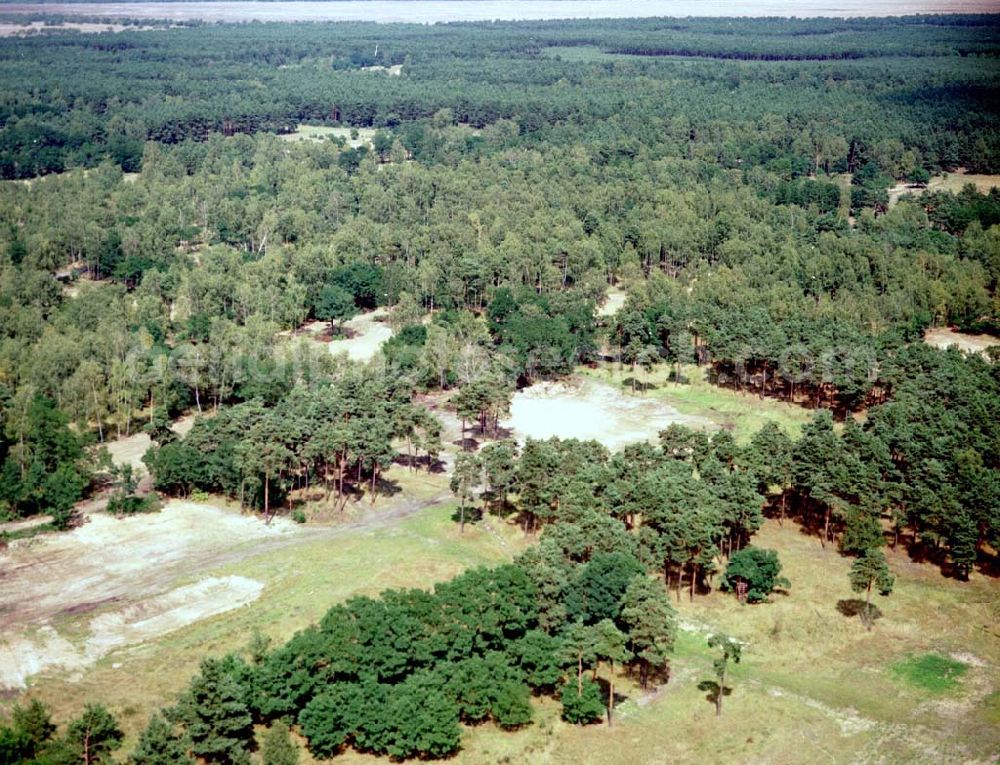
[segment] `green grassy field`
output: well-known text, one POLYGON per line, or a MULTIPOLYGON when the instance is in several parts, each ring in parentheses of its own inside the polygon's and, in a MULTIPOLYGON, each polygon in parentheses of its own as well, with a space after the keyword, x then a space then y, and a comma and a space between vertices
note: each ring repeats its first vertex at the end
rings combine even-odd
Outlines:
POLYGON ((753 434, 769 421, 774 421, 791 436, 798 437, 803 424, 811 419, 811 412, 799 406, 767 398, 761 399, 755 394, 741 393, 713 385, 706 380, 707 368, 688 365, 682 366, 682 377, 687 381, 679 385, 667 379, 670 369, 661 364, 648 374, 640 370, 637 377, 643 384, 655 386, 643 393, 632 394, 630 381, 633 375, 628 366, 623 369, 617 364, 605 363, 593 368, 583 366, 577 371, 582 375, 611 384, 626 394, 660 398, 684 414, 702 416, 731 430, 736 440, 742 444, 747 442, 753 434))

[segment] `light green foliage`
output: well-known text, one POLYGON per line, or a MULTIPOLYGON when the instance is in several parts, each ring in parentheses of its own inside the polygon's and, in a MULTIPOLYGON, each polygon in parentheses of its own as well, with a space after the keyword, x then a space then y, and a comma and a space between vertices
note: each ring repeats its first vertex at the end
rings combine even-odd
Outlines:
POLYGON ((299 761, 299 750, 292 740, 287 723, 279 719, 271 725, 264 736, 261 753, 263 765, 296 765, 299 761))

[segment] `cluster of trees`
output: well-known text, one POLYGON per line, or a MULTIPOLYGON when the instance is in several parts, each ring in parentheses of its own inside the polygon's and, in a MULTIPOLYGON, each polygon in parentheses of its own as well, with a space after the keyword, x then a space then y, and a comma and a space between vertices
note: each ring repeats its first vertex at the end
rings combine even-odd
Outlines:
POLYGON ((54 402, 41 396, 13 395, 0 383, 0 517, 6 512, 16 517, 50 513, 55 528, 64 529, 69 525, 75 505, 82 497, 91 480, 93 469, 92 462, 84 452, 84 439, 68 427, 68 418, 57 409, 54 402))
MULTIPOLYGON (((772 422, 760 430, 742 448, 723 430, 712 436, 675 425, 660 433, 661 448, 636 443, 613 455, 595 442, 528 440, 521 451, 511 440, 488 443, 476 454, 462 455, 451 485, 465 508, 479 489, 485 507, 500 514, 517 513, 526 531, 552 526, 548 540, 559 539, 566 549, 589 550, 591 545, 616 545, 654 566, 680 590, 685 579, 692 595, 719 569, 718 560, 742 548, 760 525, 765 507, 781 520, 791 514, 817 533, 823 545, 836 542, 843 553, 864 557, 884 546, 888 535, 894 547, 902 540, 918 555, 936 560, 956 576, 966 578, 985 550, 1000 544, 1000 375, 995 364, 954 351, 943 353, 917 344, 898 360, 904 370, 891 401, 870 408, 863 426, 850 416, 838 427, 829 411, 819 410, 794 441, 772 422)), ((780 572, 757 551, 736 567, 769 570, 769 592, 780 572)))
POLYGON ((199 418, 190 432, 181 440, 165 426, 152 432, 157 441, 144 458, 160 491, 185 495, 196 489, 238 497, 242 505, 261 509, 268 519, 292 490, 303 489, 308 497, 310 487, 321 490, 328 500, 336 493, 336 505, 342 509, 349 498, 366 492, 373 503, 378 493, 380 477, 397 456, 396 444, 405 440, 410 467, 414 468, 423 455, 428 471, 435 465, 441 448, 441 425, 426 409, 410 402, 409 390, 389 384, 387 377, 375 371, 347 366, 340 374, 302 381, 270 406, 259 398, 222 409, 213 418, 199 418))
MULTIPOLYGON (((200 670, 174 704, 153 716, 127 761, 133 765, 192 765, 199 761, 230 765, 245 765, 257 747, 254 725, 268 725, 261 750, 263 765, 295 765, 299 753, 288 732, 294 724, 316 758, 333 757, 347 747, 398 758, 444 758, 459 749, 462 726, 490 721, 507 730, 532 724, 532 696, 545 695, 561 698, 564 718, 578 725, 613 719, 616 677, 624 670, 639 675, 641 682, 666 677, 676 629, 674 612, 662 585, 647 576, 641 563, 629 554, 594 554, 585 561, 565 559, 563 569, 568 575, 561 612, 539 606, 540 587, 546 584, 533 561, 471 570, 428 591, 390 589, 377 598, 356 597, 329 610, 322 620, 273 650, 265 636, 256 635, 245 656, 235 654, 202 660, 200 670)), ((12 765, 102 764, 121 745, 122 733, 104 707, 94 704, 57 739, 45 708, 34 702, 14 710, 12 728, 0 728, 0 759, 12 765)))
POLYGON ((111 762, 111 755, 121 747, 124 735, 113 715, 102 704, 88 704, 81 715, 68 724, 65 731, 60 735, 46 707, 35 698, 24 705, 15 705, 12 711, 10 727, 0 725, 0 762, 18 765, 100 765, 111 762))

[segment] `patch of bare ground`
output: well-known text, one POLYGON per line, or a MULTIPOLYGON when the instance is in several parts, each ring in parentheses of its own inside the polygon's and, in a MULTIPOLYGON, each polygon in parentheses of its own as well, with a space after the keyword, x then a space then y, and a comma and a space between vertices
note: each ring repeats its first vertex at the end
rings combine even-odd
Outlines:
POLYGON ((600 317, 609 317, 615 315, 624 305, 627 298, 627 294, 619 288, 613 286, 608 288, 607 294, 605 302, 597 308, 597 315, 600 317))
POLYGON ((331 354, 346 353, 350 359, 358 361, 369 361, 381 348, 382 344, 392 337, 393 331, 387 323, 388 313, 383 308, 361 314, 344 323, 343 329, 347 331, 348 337, 344 339, 337 339, 329 342, 328 347, 331 354))
POLYGON ((116 602, 128 603, 165 592, 176 578, 239 557, 242 548, 264 544, 301 533, 298 525, 278 517, 269 526, 256 517, 243 516, 212 505, 174 500, 158 513, 119 519, 99 513, 87 515, 82 526, 62 534, 12 542, 6 553, 0 554, 0 636, 5 636, 8 629, 42 624, 89 603, 116 602))
POLYGON ((1000 338, 984 334, 970 334, 960 332, 952 328, 946 327, 942 328, 930 328, 924 335, 925 342, 937 348, 946 349, 953 346, 966 353, 977 353, 984 354, 987 349, 992 346, 1000 346, 1000 338))
POLYGON ((903 195, 910 194, 918 196, 928 192, 941 191, 958 192, 967 184, 971 184, 981 193, 988 193, 993 188, 1000 188, 1000 175, 980 174, 967 173, 964 168, 959 168, 953 173, 948 173, 932 178, 925 187, 901 182, 888 190, 889 206, 894 206, 903 195))
MULTIPOLYGON (((81 646, 72 642, 47 623, 34 632, 16 633, 0 638, 0 688, 24 687, 29 677, 53 669, 72 672, 82 670, 118 648, 150 640, 202 619, 217 615, 250 603, 262 594, 263 586, 260 582, 239 576, 205 578, 193 584, 176 588, 158 596, 117 609, 101 613, 89 621, 89 632, 81 646)), ((109 603, 86 603, 75 607, 74 614, 100 608, 109 603)))
POLYGON ((159 28, 152 26, 125 25, 111 21, 105 22, 94 22, 64 21, 56 23, 39 21, 21 23, 7 22, 0 22, 0 37, 34 36, 69 31, 87 34, 106 33, 115 33, 125 31, 145 31, 159 28))
POLYGON ((404 498, 380 504, 375 512, 353 515, 350 521, 327 526, 299 525, 279 516, 266 525, 258 516, 247 516, 209 504, 173 500, 159 513, 117 519, 98 512, 102 502, 87 503, 84 525, 64 534, 14 541, 0 556, 0 690, 21 688, 32 675, 49 670, 78 672, 118 648, 145 642, 189 624, 247 604, 261 595, 263 583, 238 575, 191 580, 193 573, 206 572, 291 546, 387 528, 420 511, 450 501, 450 493, 436 493, 423 499, 404 498), (81 629, 80 616, 91 617, 81 629))
POLYGON ((604 382, 584 378, 558 382, 538 383, 515 393, 509 417, 501 424, 522 441, 527 437, 542 439, 556 436, 563 438, 594 439, 613 450, 632 442, 656 439, 660 431, 675 423, 697 428, 715 428, 716 424, 705 418, 683 414, 662 400, 654 397, 627 396, 604 382))

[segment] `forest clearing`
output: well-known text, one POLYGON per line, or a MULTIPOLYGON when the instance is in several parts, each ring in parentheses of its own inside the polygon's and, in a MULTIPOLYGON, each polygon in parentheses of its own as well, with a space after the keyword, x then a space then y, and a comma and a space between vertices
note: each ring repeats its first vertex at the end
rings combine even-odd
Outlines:
POLYGON ((710 430, 718 426, 711 421, 695 415, 684 415, 660 399, 649 397, 643 398, 625 393, 610 386, 585 377, 581 380, 570 380, 554 383, 538 383, 514 393, 510 409, 510 418, 502 422, 521 443, 526 438, 545 439, 551 437, 593 439, 613 450, 618 450, 628 443, 655 440, 661 430, 674 423, 694 428, 710 430))

